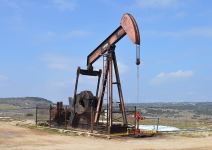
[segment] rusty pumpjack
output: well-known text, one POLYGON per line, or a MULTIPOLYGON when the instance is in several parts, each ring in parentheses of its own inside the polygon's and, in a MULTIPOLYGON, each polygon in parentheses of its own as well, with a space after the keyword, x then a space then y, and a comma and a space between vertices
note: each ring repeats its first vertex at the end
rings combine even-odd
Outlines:
MULTIPOLYGON (((92 106, 94 110, 94 119, 89 118, 94 124, 98 124, 103 103, 104 93, 105 95, 106 83, 109 87, 109 94, 108 111, 107 109, 108 115, 108 132, 111 133, 113 129, 113 84, 117 85, 120 103, 120 109, 122 116, 123 122, 123 126, 127 126, 128 123, 127 120, 124 101, 121 84, 118 68, 115 52, 115 44, 120 40, 126 35, 128 35, 132 42, 137 45, 136 56, 136 65, 140 65, 140 36, 138 26, 134 18, 131 14, 127 13, 123 15, 121 21, 120 26, 108 37, 95 49, 87 56, 87 69, 82 69, 78 66, 74 93, 74 97, 70 100, 71 110, 72 111, 71 116, 70 122, 73 127, 77 127, 81 116, 90 116, 87 114, 92 106), (79 75, 94 76, 98 76, 98 80, 97 84, 96 95, 94 96, 87 91, 87 97, 83 97, 77 94, 77 89, 78 85, 79 75), (107 55, 106 62, 104 66, 103 78, 101 84, 100 93, 98 97, 100 80, 102 72, 101 69, 98 71, 94 71, 92 66, 99 58, 103 56, 103 55, 107 55), (116 82, 113 82, 113 66, 115 73, 116 82)), ((86 95, 86 93, 83 94, 86 95)))

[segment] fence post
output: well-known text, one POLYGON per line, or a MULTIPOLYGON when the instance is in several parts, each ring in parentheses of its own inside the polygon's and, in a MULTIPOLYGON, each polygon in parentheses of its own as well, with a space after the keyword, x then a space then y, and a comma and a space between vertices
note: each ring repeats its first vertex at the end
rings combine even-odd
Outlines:
POLYGON ((36 104, 35 111, 35 122, 37 127, 38 118, 37 117, 37 110, 38 108, 36 104))
MULTIPOLYGON (((137 123, 136 118, 136 110, 137 112, 136 107, 135 105, 134 109, 135 113, 134 111, 134 126, 136 130, 136 121, 137 123)), ((135 131, 135 130, 134 129, 134 131, 135 131)))
POLYGON ((91 133, 93 133, 93 103, 91 106, 91 121, 90 119, 91 123, 91 133))
POLYGON ((157 132, 158 132, 159 120, 159 116, 157 119, 157 132))
POLYGON ((67 129, 67 106, 65 106, 65 129, 67 129))
POLYGON ((51 111, 52 107, 50 103, 49 110, 49 127, 51 127, 51 111))

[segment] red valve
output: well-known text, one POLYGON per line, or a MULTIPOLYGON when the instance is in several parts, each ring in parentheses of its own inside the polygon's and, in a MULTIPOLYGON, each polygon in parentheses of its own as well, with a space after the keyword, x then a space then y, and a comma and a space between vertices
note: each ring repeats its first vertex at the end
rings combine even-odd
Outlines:
POLYGON ((142 115, 140 119, 143 120, 146 118, 143 116, 142 115))
POLYGON ((140 112, 136 112, 136 119, 139 120, 140 118, 140 112))

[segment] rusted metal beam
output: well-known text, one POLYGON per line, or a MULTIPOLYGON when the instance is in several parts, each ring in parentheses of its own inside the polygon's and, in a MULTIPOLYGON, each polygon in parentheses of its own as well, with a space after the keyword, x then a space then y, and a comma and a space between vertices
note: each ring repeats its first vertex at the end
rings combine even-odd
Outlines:
POLYGON ((109 50, 111 45, 115 45, 115 43, 117 43, 120 39, 126 35, 126 34, 122 27, 120 26, 106 39, 94 50, 89 54, 87 58, 87 62, 88 70, 90 70, 89 67, 100 57, 109 50))
POLYGON ((79 77, 80 71, 80 67, 78 67, 77 72, 75 85, 74 94, 73 100, 74 112, 75 114, 75 110, 76 98, 77 90, 79 77))
POLYGON ((98 71, 93 71, 82 69, 79 68, 79 73, 82 75, 95 76, 99 76, 101 73, 101 69, 98 71))
POLYGON ((98 97, 99 87, 101 77, 102 71, 101 69, 99 70, 98 79, 96 93, 96 97, 98 97))
POLYGON ((107 61, 104 67, 105 68, 104 71, 103 75, 102 84, 100 91, 100 96, 99 94, 97 106, 95 114, 94 123, 98 123, 99 118, 103 102, 103 100, 105 92, 106 85, 108 77, 109 65, 109 61, 107 57, 107 61))
POLYGON ((133 16, 128 13, 127 13, 125 14, 124 14, 121 20, 120 26, 109 36, 95 49, 88 55, 87 60, 87 64, 88 70, 91 70, 92 68, 92 64, 100 57, 105 53, 110 50, 110 46, 114 45, 127 34, 131 40, 134 44, 140 45, 140 35, 139 31, 138 26, 133 16))
POLYGON ((109 53, 109 82, 108 80, 109 84, 108 82, 109 88, 109 128, 113 127, 112 126, 112 123, 113 119, 111 118, 113 118, 112 114, 113 116, 112 112, 113 106, 113 84, 112 86, 113 78, 113 66, 112 53, 109 53))
POLYGON ((120 109, 122 113, 123 123, 125 125, 127 125, 127 121, 125 107, 123 95, 122 90, 120 78, 118 68, 117 62, 116 58, 115 51, 112 52, 112 57, 114 66, 114 70, 115 72, 117 85, 120 102, 120 105, 121 109, 120 109))

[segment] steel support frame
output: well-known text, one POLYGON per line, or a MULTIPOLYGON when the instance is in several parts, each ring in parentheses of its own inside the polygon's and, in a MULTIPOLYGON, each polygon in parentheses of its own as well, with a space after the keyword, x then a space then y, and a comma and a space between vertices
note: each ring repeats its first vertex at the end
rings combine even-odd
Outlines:
POLYGON ((110 51, 109 49, 108 54, 107 61, 104 67, 104 72, 102 81, 102 85, 100 90, 100 94, 98 98, 98 102, 97 107, 95 114, 94 123, 98 124, 99 119, 104 97, 106 85, 108 81, 109 89, 109 106, 107 112, 108 110, 109 115, 108 132, 111 133, 111 128, 113 124, 113 66, 116 79, 116 82, 118 90, 119 97, 120 103, 120 109, 122 113, 123 123, 123 125, 127 125, 127 121, 125 108, 123 95, 122 91, 120 78, 118 68, 115 52, 115 46, 111 46, 110 51), (109 79, 108 77, 109 75, 109 79))

